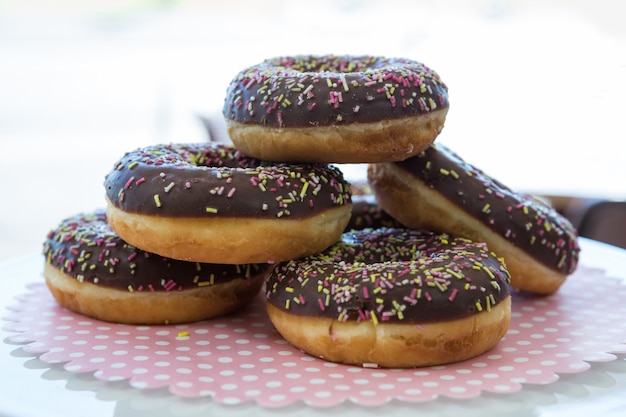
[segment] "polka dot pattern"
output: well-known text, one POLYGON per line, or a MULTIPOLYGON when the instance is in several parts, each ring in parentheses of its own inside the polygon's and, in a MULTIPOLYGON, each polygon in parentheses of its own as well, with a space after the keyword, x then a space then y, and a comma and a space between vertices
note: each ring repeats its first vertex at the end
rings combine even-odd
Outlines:
POLYGON ((589 368, 589 362, 611 361, 616 357, 610 353, 626 352, 626 306, 620 302, 626 298, 626 286, 601 271, 582 267, 568 280, 557 294, 547 297, 514 295, 511 327, 499 345, 488 353, 464 362, 443 366, 395 370, 339 365, 308 356, 289 345, 273 328, 266 315, 262 295, 245 311, 223 318, 184 325, 166 326, 129 326, 102 322, 72 313, 58 306, 42 283, 28 285, 29 292, 18 298, 19 303, 12 307, 5 329, 14 332, 11 341, 25 344, 24 350, 40 354, 40 359, 48 363, 62 363, 69 372, 93 372, 96 378, 107 381, 127 380, 136 389, 167 387, 174 394, 184 397, 208 397, 222 404, 236 404, 251 401, 267 407, 285 406, 298 401, 314 406, 331 406, 347 401, 365 405, 380 405, 390 401, 423 402, 442 396, 465 398, 477 397, 481 392, 510 393, 520 390, 523 384, 544 384, 556 381, 560 373, 583 372, 589 368))

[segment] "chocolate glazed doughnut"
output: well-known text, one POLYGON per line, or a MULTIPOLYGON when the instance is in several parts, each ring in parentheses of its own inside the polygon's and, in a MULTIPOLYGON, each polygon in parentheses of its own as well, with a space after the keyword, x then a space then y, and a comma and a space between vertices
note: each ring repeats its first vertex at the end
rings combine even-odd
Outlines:
POLYGON ((541 294, 553 294, 571 273, 576 269, 580 250, 577 239, 577 233, 572 224, 555 210, 534 197, 515 192, 464 160, 442 144, 435 144, 419 155, 397 163, 370 164, 367 177, 380 206, 407 227, 428 229, 460 235, 473 240, 486 242, 491 250, 504 258, 511 275, 511 285, 518 289, 541 294))
POLYGON ((112 229, 127 242, 144 250, 171 258, 189 261, 232 264, 276 262, 308 255, 323 250, 338 239, 349 219, 351 210, 351 195, 349 186, 337 168, 319 164, 295 164, 269 163, 245 156, 230 145, 202 143, 198 144, 177 144, 146 147, 126 154, 116 164, 105 180, 108 219, 112 229))
POLYGON ((228 88, 223 110, 229 134, 234 144, 246 154, 267 160, 288 161, 354 163, 402 160, 420 152, 433 142, 443 127, 449 105, 447 88, 437 73, 421 63, 407 59, 370 56, 300 55, 268 59, 257 65, 244 69, 232 80, 228 88))
POLYGON ((268 264, 227 265, 196 263, 173 260, 143 251, 126 243, 109 228, 104 210, 97 210, 92 213, 80 214, 63 220, 55 230, 50 231, 44 244, 43 252, 45 256, 44 275, 50 291, 59 304, 73 311, 105 321, 132 324, 171 324, 207 319, 232 312, 244 307, 258 294, 268 270, 268 264))
POLYGON ((266 283, 267 308, 270 319, 282 336, 295 346, 310 354, 330 361, 355 365, 376 365, 382 367, 408 367, 437 365, 464 360, 488 351, 500 341, 508 329, 511 313, 511 298, 508 285, 509 275, 503 263, 489 251, 485 243, 474 243, 466 239, 426 231, 381 228, 362 230, 344 233, 341 241, 321 253, 275 266, 266 283))

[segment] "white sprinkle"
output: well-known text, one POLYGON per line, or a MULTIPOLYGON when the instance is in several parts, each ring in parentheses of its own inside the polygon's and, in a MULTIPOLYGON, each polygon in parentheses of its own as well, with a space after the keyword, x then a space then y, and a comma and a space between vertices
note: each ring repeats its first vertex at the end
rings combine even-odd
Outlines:
POLYGON ((176 183, 172 182, 169 184, 165 187, 164 186, 164 190, 167 194, 175 185, 175 184, 176 183))

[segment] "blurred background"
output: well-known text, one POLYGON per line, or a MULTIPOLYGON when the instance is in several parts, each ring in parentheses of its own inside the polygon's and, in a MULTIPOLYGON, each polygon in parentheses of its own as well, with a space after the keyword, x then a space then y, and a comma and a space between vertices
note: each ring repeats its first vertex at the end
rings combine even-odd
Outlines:
MULTIPOLYGON (((260 1, 138 0, 0 0, 0 177, 3 191, 0 197, 0 261, 39 251, 46 233, 66 216, 104 206, 103 177, 125 151, 155 143, 204 141, 209 137, 201 118, 209 120, 218 139, 222 139, 220 112, 228 82, 240 69, 276 55, 322 53, 400 56, 422 61, 437 71, 449 87, 451 106, 443 133, 437 139, 483 170, 516 190, 551 196, 581 197, 586 201, 626 199, 626 23, 626 3, 619 0, 400 0, 383 2, 371 0, 260 1)), ((353 181, 363 176, 364 166, 346 166, 345 173, 353 181)))

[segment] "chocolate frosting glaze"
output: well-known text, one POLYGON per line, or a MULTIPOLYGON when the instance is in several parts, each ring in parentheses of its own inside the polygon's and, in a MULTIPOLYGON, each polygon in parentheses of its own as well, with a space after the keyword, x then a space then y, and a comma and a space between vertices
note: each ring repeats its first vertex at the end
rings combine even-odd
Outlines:
POLYGON ((128 291, 179 291, 224 283, 237 279, 248 279, 262 273, 269 267, 265 264, 225 265, 188 262, 169 259, 137 249, 120 239, 108 226, 104 210, 97 210, 92 213, 80 214, 63 220, 57 229, 50 231, 44 243, 43 250, 47 262, 64 273, 82 282, 88 282, 106 287, 128 291))
POLYGON ((577 231, 568 220, 551 207, 530 195, 517 193, 465 161, 455 153, 441 144, 434 144, 421 154, 394 164, 442 195, 451 202, 515 245, 546 266, 567 275, 576 270, 580 250, 577 239, 577 231))
POLYGON ((504 264, 482 243, 474 243, 466 239, 432 232, 407 229, 379 228, 345 232, 341 241, 319 254, 276 265, 269 276, 266 286, 266 300, 278 308, 300 316, 326 317, 343 321, 371 320, 375 323, 388 322, 426 323, 458 319, 489 310, 510 295, 510 276, 504 264))
POLYGON ((351 203, 350 187, 337 168, 322 164, 290 164, 266 162, 243 155, 231 145, 213 143, 153 145, 127 153, 115 165, 104 181, 107 197, 112 205, 127 212, 149 215, 175 217, 205 217, 290 218, 298 219, 318 215, 323 210, 351 203))
POLYGON ((223 111, 225 118, 241 123, 262 125, 270 127, 303 127, 330 126, 340 124, 377 122, 386 119, 395 119, 426 114, 449 106, 447 86, 442 82, 438 74, 423 64, 409 59, 371 56, 298 55, 270 59, 241 71, 231 82, 227 90, 223 111))

